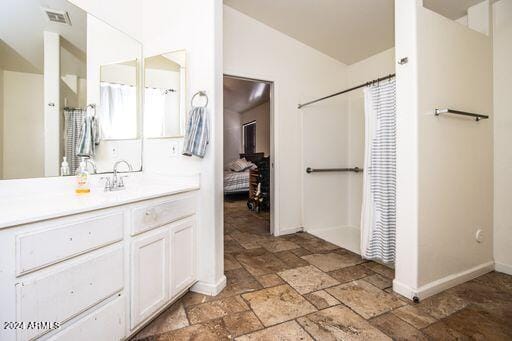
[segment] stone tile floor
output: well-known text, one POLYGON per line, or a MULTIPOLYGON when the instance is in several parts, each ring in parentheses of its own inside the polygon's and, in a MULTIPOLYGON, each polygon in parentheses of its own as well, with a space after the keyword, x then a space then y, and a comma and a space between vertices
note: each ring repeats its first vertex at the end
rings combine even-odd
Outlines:
POLYGON ((394 276, 393 270, 377 263, 364 261, 357 255, 306 233, 300 233, 276 238, 269 235, 269 213, 256 214, 247 210, 244 201, 226 201, 225 206, 225 272, 228 285, 216 298, 189 292, 135 336, 134 340, 387 340, 512 340, 512 276, 492 272, 415 304, 391 291, 391 283, 394 276))

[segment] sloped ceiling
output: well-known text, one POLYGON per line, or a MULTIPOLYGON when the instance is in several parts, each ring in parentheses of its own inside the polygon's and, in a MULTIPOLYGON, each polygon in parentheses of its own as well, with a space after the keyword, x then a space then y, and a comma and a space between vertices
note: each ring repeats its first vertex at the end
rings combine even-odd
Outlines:
POLYGON ((31 72, 37 71, 42 73, 43 67, 43 31, 51 31, 62 35, 63 47, 68 49, 72 55, 84 57, 86 48, 86 12, 64 0, 0 0, 0 52, 0 63, 5 70, 31 72), (42 8, 47 8, 67 11, 70 17, 72 26, 48 21, 42 8))
POLYGON ((240 113, 244 112, 270 100, 270 85, 266 83, 235 78, 224 76, 224 109, 240 113))
MULTIPOLYGON (((273 28, 346 64, 351 64, 388 49, 394 46, 394 0, 223 0, 225 4, 273 28)), ((424 0, 424 6, 452 19, 458 19, 466 14, 466 9, 483 0, 424 0)))

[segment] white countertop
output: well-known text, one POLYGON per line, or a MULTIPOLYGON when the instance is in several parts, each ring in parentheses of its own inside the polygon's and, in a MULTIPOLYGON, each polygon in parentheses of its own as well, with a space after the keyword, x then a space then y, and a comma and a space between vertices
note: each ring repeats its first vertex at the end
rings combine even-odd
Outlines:
MULTIPOLYGON (((104 192, 100 175, 91 176, 90 182, 91 186, 91 193, 79 195, 75 194, 75 177, 64 177, 0 181, 0 229, 89 211, 111 207, 154 198, 197 190, 200 188, 199 181, 199 176, 166 176, 157 174, 131 173, 126 180, 126 190, 111 192, 104 192)), ((113 176, 110 174, 103 174, 102 176, 113 176)))

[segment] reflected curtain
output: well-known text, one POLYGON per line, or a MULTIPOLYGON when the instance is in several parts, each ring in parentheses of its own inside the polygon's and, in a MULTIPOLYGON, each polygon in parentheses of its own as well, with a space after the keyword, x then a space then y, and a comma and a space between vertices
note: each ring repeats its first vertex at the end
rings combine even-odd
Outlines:
POLYGON ((105 82, 101 82, 100 87, 100 110, 99 114, 100 118, 101 134, 101 138, 126 139, 137 138, 137 110, 136 87, 128 85, 111 83, 105 82))

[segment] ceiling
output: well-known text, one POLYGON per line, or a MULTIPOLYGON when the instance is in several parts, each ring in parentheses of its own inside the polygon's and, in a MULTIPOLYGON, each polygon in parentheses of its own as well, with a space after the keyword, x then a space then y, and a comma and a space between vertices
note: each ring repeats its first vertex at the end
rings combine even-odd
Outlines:
POLYGON ((242 113, 266 102, 270 101, 270 84, 262 82, 241 79, 224 76, 224 109, 240 113, 242 113))
POLYGON ((28 72, 38 71, 42 73, 44 56, 43 41, 43 31, 55 32, 61 35, 62 46, 72 54, 81 58, 86 48, 86 13, 82 10, 65 0, 0 0, 0 66, 6 70, 28 72), (70 17, 72 25, 50 22, 41 8, 47 8, 67 11, 70 17))
MULTIPOLYGON (((225 4, 241 12, 346 64, 351 64, 388 49, 394 46, 394 0, 249 0, 224 0, 225 4)), ((468 7, 483 0, 424 0, 426 7, 452 19, 457 19, 465 15, 468 7)))

